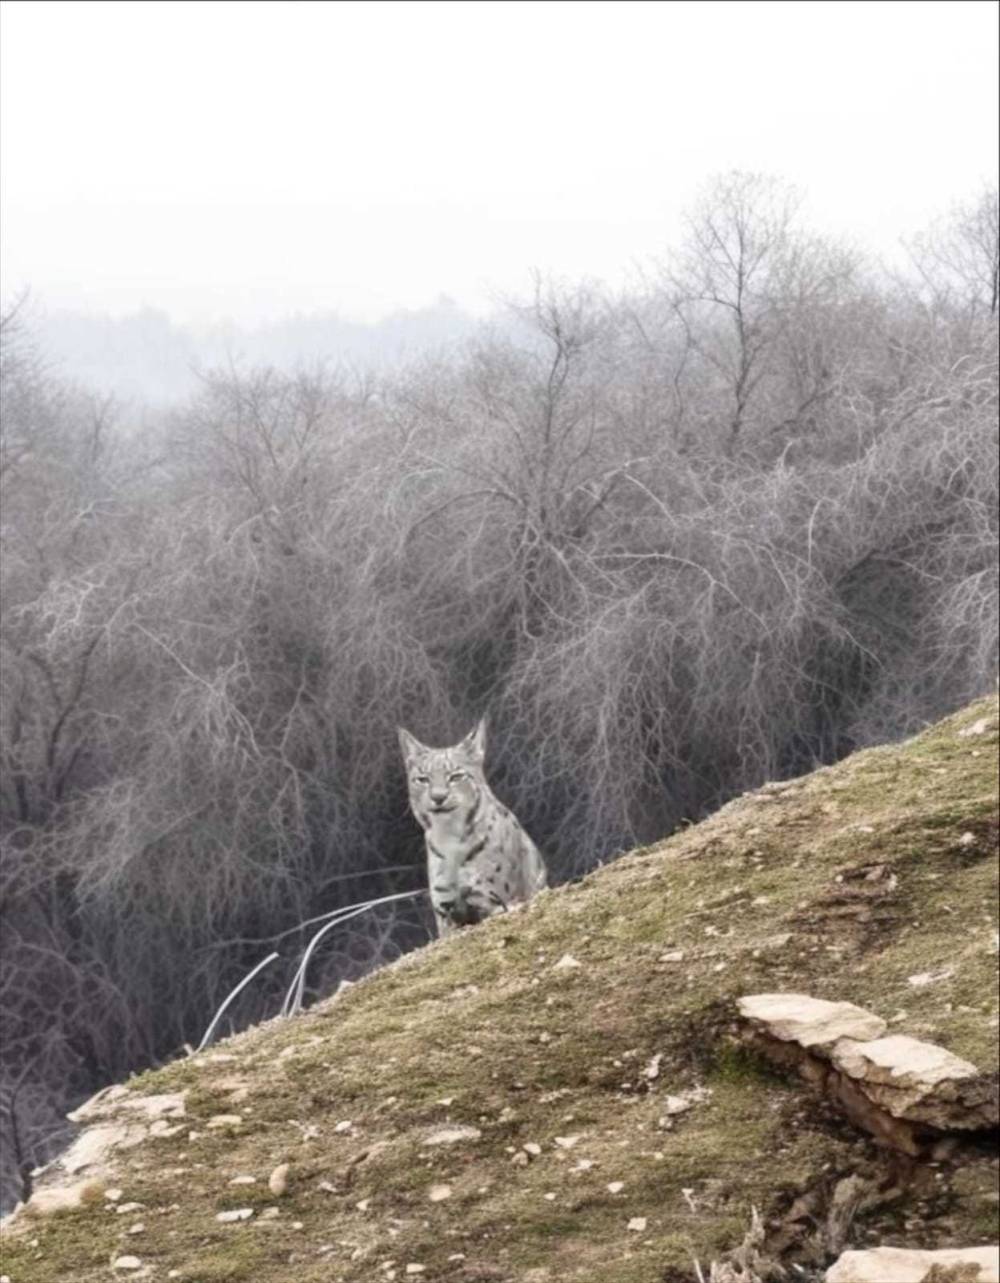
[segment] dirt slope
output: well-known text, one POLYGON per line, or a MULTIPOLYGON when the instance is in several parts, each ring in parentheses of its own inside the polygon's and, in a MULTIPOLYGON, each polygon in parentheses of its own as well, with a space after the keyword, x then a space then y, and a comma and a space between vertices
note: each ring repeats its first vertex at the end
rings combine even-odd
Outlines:
POLYGON ((266 1025, 128 1084, 138 1094, 185 1091, 185 1118, 118 1155, 83 1207, 41 1218, 20 1217, 4 1237, 3 1272, 15 1283, 175 1277, 200 1283, 404 1279, 526 1283, 567 1280, 663 1283, 689 1279, 742 1241, 753 1204, 763 1212, 771 1250, 814 1271, 822 1263, 807 1243, 836 1179, 858 1171, 881 1193, 855 1223, 847 1247, 881 1243, 928 1247, 996 1241, 997 1166, 986 1144, 965 1146, 952 1161, 909 1165, 881 1150, 798 1083, 779 1078, 734 1041, 737 996, 781 989, 855 1002, 888 1019, 892 1031, 932 1040, 988 1071, 997 1059, 997 700, 983 700, 906 744, 861 752, 838 766, 738 799, 709 820, 534 902, 529 908, 420 951, 299 1018, 266 1025), (275 1197, 267 1177, 287 1162, 287 1191, 275 1197), (220 1224, 218 1213, 250 1208, 249 1218, 220 1224))

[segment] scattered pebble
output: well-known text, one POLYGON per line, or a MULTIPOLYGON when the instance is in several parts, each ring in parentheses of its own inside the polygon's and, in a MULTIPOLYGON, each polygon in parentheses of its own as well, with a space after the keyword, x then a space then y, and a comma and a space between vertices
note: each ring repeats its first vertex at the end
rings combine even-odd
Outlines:
POLYGON ((130 1234, 138 1234, 144 1232, 146 1227, 143 1222, 139 1221, 130 1226, 127 1232, 130 1234))
POLYGON ((575 957, 567 953, 562 956, 554 965, 553 969, 560 970, 564 970, 580 968, 582 965, 575 957))
POLYGON ((557 1195, 553 1192, 548 1192, 544 1194, 544 1198, 548 1201, 555 1201, 557 1195))
POLYGON ((919 973, 908 977, 908 982, 911 986, 919 988, 950 978, 954 973, 953 969, 947 968, 937 972, 929 972, 919 973))
POLYGON ((660 955, 659 962, 672 963, 683 961, 686 953, 682 950, 673 950, 660 955))
POLYGON ((115 1208, 116 1214, 125 1214, 140 1210, 145 1210, 145 1205, 138 1202, 128 1202, 117 1205, 115 1208))
POLYGON ((275 1168, 271 1173, 268 1179, 268 1187, 270 1192, 276 1197, 281 1197, 286 1193, 288 1185, 288 1177, 290 1168, 288 1163, 282 1163, 275 1168))
POLYGON ((207 1129, 220 1129, 230 1127, 237 1127, 241 1125, 243 1121, 242 1115, 238 1114, 219 1114, 211 1117, 206 1124, 207 1129))
POLYGON ((369 1209, 371 1202, 371 1198, 366 1198, 358 1201, 355 1205, 358 1211, 365 1212, 369 1209))
POLYGON ((436 1184, 431 1186, 428 1192, 428 1197, 431 1202, 439 1202, 444 1201, 451 1197, 452 1193, 452 1188, 446 1184, 436 1184))
POLYGON ((635 1232, 645 1232, 647 1225, 647 1218, 643 1217, 633 1217, 628 1221, 627 1230, 635 1232))
POLYGON ((465 1141, 478 1140, 482 1134, 480 1129, 472 1126, 464 1125, 455 1126, 439 1129, 429 1134, 424 1141, 424 1145, 450 1145, 465 1141))
POLYGON ((124 1255, 113 1260, 111 1269, 123 1271, 130 1271, 137 1270, 142 1268, 142 1262, 138 1257, 130 1255, 124 1255))
POLYGON ((555 1136, 554 1141, 555 1145, 563 1149, 569 1149, 575 1146, 582 1137, 579 1135, 571 1135, 569 1136, 555 1136))
POLYGON ((252 1175, 237 1175, 227 1183, 232 1186, 256 1184, 256 1177, 252 1175))
POLYGON ((615 1181, 608 1183, 607 1190, 612 1194, 619 1194, 624 1188, 624 1182, 620 1181, 615 1181))
POLYGON ((105 1189, 104 1196, 105 1199, 112 1203, 117 1202, 122 1198, 123 1192, 120 1188, 105 1189))
POLYGON ((968 831, 963 833, 959 839, 959 845, 964 848, 968 848, 975 844, 975 835, 971 832, 968 831))
POLYGON ((350 1120, 342 1120, 337 1123, 333 1129, 336 1134, 344 1134, 351 1131, 354 1123, 350 1120))
POLYGON ((650 1060, 643 1071, 644 1077, 649 1081, 653 1081, 659 1077, 660 1069, 660 1065, 663 1057, 661 1053, 656 1053, 650 1060))
POLYGON ((158 1138, 166 1138, 174 1136, 183 1130, 183 1126, 180 1124, 171 1125, 166 1119, 161 1118, 154 1121, 149 1128, 149 1135, 158 1138))
POLYGON ((419 1263, 408 1263, 405 1268, 406 1275, 410 1276, 414 1276, 422 1274, 426 1271, 426 1266, 419 1263))
POLYGON ((242 1208, 221 1212, 216 1215, 216 1220, 221 1223, 231 1223, 244 1221, 250 1219, 253 1215, 253 1208, 242 1208))
POLYGON ((527 1154, 533 1157, 537 1157, 541 1155, 542 1149, 538 1143, 534 1142, 526 1142, 522 1148, 527 1154))

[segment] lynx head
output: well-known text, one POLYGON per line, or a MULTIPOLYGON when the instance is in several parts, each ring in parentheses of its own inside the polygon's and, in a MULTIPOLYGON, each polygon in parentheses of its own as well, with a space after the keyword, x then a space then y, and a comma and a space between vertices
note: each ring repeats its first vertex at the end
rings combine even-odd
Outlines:
POLYGON ((456 818, 470 818, 477 808, 481 789, 485 783, 482 769, 485 747, 485 721, 481 720, 473 731, 455 746, 439 749, 430 748, 420 743, 403 728, 399 728, 399 738, 408 779, 410 802, 413 813, 424 828, 429 828, 435 818, 454 813, 456 818))

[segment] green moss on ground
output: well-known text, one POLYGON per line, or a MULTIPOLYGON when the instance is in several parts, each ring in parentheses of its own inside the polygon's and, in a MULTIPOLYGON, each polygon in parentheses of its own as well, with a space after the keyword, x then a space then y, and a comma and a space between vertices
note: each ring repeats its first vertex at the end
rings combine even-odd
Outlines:
MULTIPOLYGON (((187 1091, 188 1129, 119 1154, 113 1180, 142 1210, 122 1217, 108 1204, 21 1225, 4 1239, 3 1270, 14 1283, 108 1280, 113 1256, 134 1253, 157 1279, 310 1283, 415 1277, 468 1283, 614 1279, 622 1283, 693 1277, 692 1257, 706 1264, 741 1241, 753 1204, 775 1218, 800 1194, 852 1170, 877 1170, 884 1157, 801 1085, 785 1081, 727 1039, 739 994, 784 989, 855 1001, 890 1020, 892 1029, 939 1042, 986 1070, 997 1062, 996 700, 988 698, 903 745, 861 752, 836 767, 739 799, 702 824, 538 899, 527 909, 428 947, 292 1021, 272 1021, 201 1054, 131 1080, 137 1092, 187 1091), (712 1093, 685 1113, 667 1116, 665 1098, 698 1086, 712 1093), (430 1131, 459 1125, 479 1129, 478 1139, 427 1146, 430 1131), (282 1162, 290 1163, 290 1190, 278 1200, 267 1191, 267 1175, 282 1162), (212 1114, 242 1113, 239 1128, 207 1129, 212 1114), (219 1225, 217 1212, 252 1207, 250 1221, 219 1225), (526 1143, 541 1147, 538 1156, 513 1160, 526 1143), (918 972, 938 977, 920 987, 909 982, 918 972), (256 1176, 254 1185, 229 1185, 238 1174, 256 1176), (432 1202, 431 1188, 444 1185, 450 1197, 432 1202), (580 966, 555 966, 568 953, 580 966), (985 719, 985 731, 960 734, 985 719)), ((989 1239, 997 1210, 996 1164, 985 1154, 935 1169, 932 1194, 917 1192, 858 1222, 855 1240, 938 1246, 989 1239)))

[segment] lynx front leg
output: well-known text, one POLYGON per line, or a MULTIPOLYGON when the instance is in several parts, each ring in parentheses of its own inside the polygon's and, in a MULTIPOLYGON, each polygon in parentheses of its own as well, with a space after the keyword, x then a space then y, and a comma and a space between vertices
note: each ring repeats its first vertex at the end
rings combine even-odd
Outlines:
POLYGON ((448 915, 435 906, 434 912, 437 928, 439 938, 443 938, 455 932, 458 928, 448 916, 448 915))

